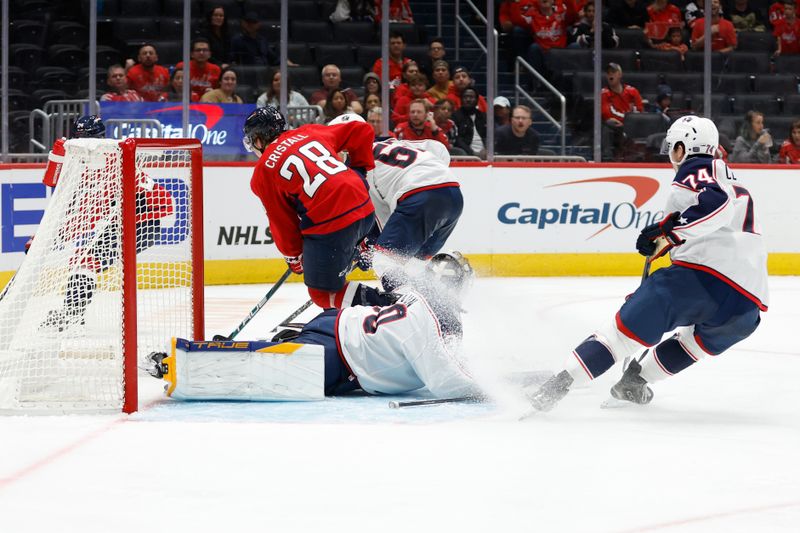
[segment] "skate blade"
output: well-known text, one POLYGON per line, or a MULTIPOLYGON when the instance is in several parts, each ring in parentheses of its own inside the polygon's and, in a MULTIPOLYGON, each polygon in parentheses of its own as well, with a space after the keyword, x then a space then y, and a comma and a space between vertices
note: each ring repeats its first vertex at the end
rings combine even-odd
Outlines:
POLYGON ((521 422, 529 419, 535 416, 541 412, 541 411, 535 409, 531 409, 531 410, 519 417, 517 420, 521 422))

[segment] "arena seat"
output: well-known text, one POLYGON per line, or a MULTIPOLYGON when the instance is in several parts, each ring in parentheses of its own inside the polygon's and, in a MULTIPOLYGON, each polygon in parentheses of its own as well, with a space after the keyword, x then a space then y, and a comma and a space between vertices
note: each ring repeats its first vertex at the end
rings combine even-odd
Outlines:
POLYGON ((740 74, 716 74, 712 76, 712 92, 728 95, 739 93, 747 93, 752 92, 753 86, 751 76, 740 74))
POLYGON ((683 72, 684 68, 684 64, 681 54, 676 51, 648 50, 639 51, 641 64, 640 65, 641 70, 645 72, 683 72))
POLYGON ((371 44, 375 42, 376 37, 374 24, 367 21, 354 21, 350 22, 345 22, 335 23, 333 26, 335 41, 341 43, 367 43, 371 44))
MULTIPOLYGON (((703 72, 704 64, 704 52, 694 52, 690 51, 685 54, 685 66, 687 71, 692 72, 703 72)), ((727 55, 719 52, 714 52, 711 54, 712 68, 712 73, 721 73, 725 67, 727 62, 727 55)))
POLYGON ((766 52, 742 52, 736 51, 731 53, 728 62, 728 70, 733 73, 746 74, 752 74, 769 73, 771 67, 770 58, 770 54, 766 52))
POLYGON ((768 32, 742 31, 737 33, 737 43, 736 52, 746 51, 759 52, 772 52, 776 47, 775 37, 768 32))
POLYGON ((315 63, 320 68, 327 64, 335 64, 341 67, 348 67, 356 65, 354 49, 352 45, 347 43, 343 44, 339 43, 336 44, 327 43, 314 46, 315 63))
POLYGON ((298 41, 333 42, 333 34, 330 23, 324 21, 292 20, 290 23, 290 34, 293 40, 298 41))
POLYGON ((800 80, 797 75, 783 74, 763 74, 754 77, 754 91, 758 93, 793 94, 791 93, 797 93, 798 84, 800 80))
POLYGON ((781 112, 780 105, 777 99, 774 95, 752 94, 736 94, 733 100, 733 112, 743 114, 751 110, 760 111, 769 117, 779 115, 781 112))

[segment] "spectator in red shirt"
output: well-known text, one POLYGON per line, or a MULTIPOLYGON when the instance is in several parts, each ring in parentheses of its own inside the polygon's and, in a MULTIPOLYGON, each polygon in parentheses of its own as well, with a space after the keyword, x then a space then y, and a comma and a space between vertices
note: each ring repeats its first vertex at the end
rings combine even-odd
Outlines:
POLYGON ((683 27, 683 16, 679 8, 668 1, 670 0, 655 0, 654 3, 647 7, 649 21, 646 25, 645 32, 648 38, 656 40, 663 40, 666 36, 668 30, 672 27, 683 27))
POLYGON ((392 111, 391 118, 394 123, 398 124, 409 120, 409 110, 411 102, 416 100, 423 99, 428 100, 432 105, 436 100, 431 98, 426 91, 428 81, 424 74, 420 73, 411 78, 409 82, 410 95, 398 98, 392 111))
POLYGON ((132 102, 139 102, 143 101, 142 97, 135 91, 127 88, 127 81, 124 67, 119 64, 115 64, 108 67, 107 78, 107 83, 109 90, 100 97, 101 101, 132 102))
POLYGON ((770 7, 768 12, 769 22, 774 28, 777 22, 783 19, 784 15, 784 6, 785 0, 781 0, 773 3, 770 7))
POLYGON ((631 112, 643 112, 643 102, 639 92, 635 87, 622 83, 622 70, 619 64, 609 63, 606 68, 606 75, 608 86, 601 90, 601 115, 605 126, 603 134, 603 156, 605 160, 612 156, 612 147, 617 150, 621 148, 624 140, 623 125, 626 115, 631 112))
POLYGON ((685 54, 688 50, 688 46, 683 41, 683 37, 682 30, 676 26, 669 29, 667 35, 667 39, 663 42, 654 44, 653 47, 660 50, 671 51, 678 51, 681 55, 682 60, 685 54))
MULTIPOLYGON (((534 41, 528 49, 528 61, 535 70, 541 74, 547 76, 545 68, 545 54, 552 48, 565 48, 567 43, 566 9, 555 10, 553 4, 553 0, 539 0, 537 10, 532 11, 532 22, 531 27, 534 41)), ((538 84, 534 81, 533 86, 538 84)))
MULTIPOLYGON (((221 71, 221 67, 209 62, 211 50, 210 45, 208 40, 204 38, 196 38, 192 43, 189 75, 191 91, 198 101, 206 92, 219 87, 219 79, 221 71)), ((183 62, 179 62, 176 66, 177 69, 183 69, 183 62)))
MULTIPOLYGON (((454 105, 455 111, 461 107, 461 93, 467 88, 473 88, 474 81, 465 67, 457 67, 453 74, 453 84, 450 88, 447 97, 454 105)), ((487 102, 481 94, 478 99, 477 109, 485 114, 487 111, 487 102)))
POLYGON ((412 102, 409 109, 409 121, 400 123, 395 129, 394 133, 397 138, 403 140, 416 140, 431 139, 436 140, 449 147, 449 141, 434 120, 432 112, 428 112, 427 108, 428 104, 427 100, 420 99, 412 102))
POLYGON ((351 107, 352 112, 359 114, 363 113, 363 108, 359 102, 357 94, 351 88, 341 88, 341 71, 337 65, 333 64, 328 64, 323 67, 321 71, 321 75, 323 87, 313 92, 309 101, 310 105, 317 105, 324 106, 330 94, 335 90, 341 90, 347 100, 347 104, 351 107))
MULTIPOLYGON (((720 16, 720 4, 719 0, 711 0, 711 9, 712 15, 711 28, 712 34, 711 39, 712 51, 726 53, 733 51, 736 47, 737 43, 736 33, 732 23, 720 16)), ((704 18, 700 18, 695 21, 692 29, 691 42, 691 46, 693 50, 702 50, 704 45, 704 18)))
MULTIPOLYGON (((389 18, 391 22, 414 23, 413 14, 409 4, 408 0, 390 0, 389 11, 389 18)), ((375 22, 380 24, 382 16, 382 0, 375 0, 375 22)))
POLYGON ((777 163, 786 164, 800 164, 800 120, 793 122, 790 136, 782 144, 779 151, 777 163))
POLYGON ((144 101, 156 102, 166 100, 170 82, 170 77, 168 69, 158 64, 158 56, 155 47, 148 43, 140 47, 137 58, 138 63, 130 68, 127 73, 127 86, 138 93, 144 101))
POLYGON ((499 7, 499 21, 501 31, 511 35, 512 50, 513 54, 509 59, 513 62, 517 56, 524 56, 532 41, 531 27, 532 21, 532 13, 536 8, 537 0, 507 0, 502 2, 499 7))
POLYGON ((796 7, 794 3, 788 2, 784 6, 784 18, 775 23, 774 33, 777 43, 777 49, 774 54, 776 57, 782 54, 796 54, 800 53, 800 20, 796 15, 796 7))
MULTIPOLYGON (((390 87, 394 87, 402 81, 403 66, 412 60, 403 56, 406 45, 404 37, 401 33, 395 31, 390 34, 389 43, 389 79, 390 87)), ((382 57, 380 57, 373 63, 372 72, 379 76, 382 76, 382 57)))
POLYGON ((447 137, 449 144, 448 149, 451 155, 466 155, 465 151, 455 146, 457 138, 457 130, 455 123, 452 119, 454 108, 452 102, 446 99, 438 99, 433 108, 434 120, 442 132, 447 137))
POLYGON ((390 105, 394 106, 399 98, 410 96, 411 92, 409 86, 409 80, 414 77, 420 74, 420 70, 418 65, 415 61, 411 60, 403 65, 402 70, 402 76, 398 84, 394 87, 390 87, 390 105))

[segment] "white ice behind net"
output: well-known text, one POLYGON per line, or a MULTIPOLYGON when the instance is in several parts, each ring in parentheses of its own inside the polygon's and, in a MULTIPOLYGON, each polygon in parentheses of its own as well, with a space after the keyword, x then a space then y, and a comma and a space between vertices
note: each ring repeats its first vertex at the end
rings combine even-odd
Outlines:
MULTIPOLYGON (((15 412, 60 412, 120 410, 124 395, 123 360, 123 307, 121 243, 122 152, 116 140, 90 140, 68 141, 66 161, 29 253, 0 304, 0 410, 15 412)), ((190 212, 191 176, 188 150, 157 150, 137 151, 137 259, 137 295, 138 359, 152 351, 168 349, 172 335, 192 338, 191 247, 191 225, 190 212)))

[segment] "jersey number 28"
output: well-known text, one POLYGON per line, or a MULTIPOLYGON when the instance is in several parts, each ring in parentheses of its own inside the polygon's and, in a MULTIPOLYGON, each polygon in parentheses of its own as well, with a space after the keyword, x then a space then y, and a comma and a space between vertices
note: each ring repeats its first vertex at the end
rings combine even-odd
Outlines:
MULTIPOLYGON (((308 197, 313 197, 320 186, 326 181, 327 177, 321 172, 311 175, 305 161, 297 155, 293 154, 287 157, 279 172, 282 178, 290 181, 295 175, 299 175, 303 181, 303 188, 308 197)), ((329 176, 345 171, 348 167, 331 154, 319 141, 310 141, 299 148, 298 152, 310 161, 315 164, 317 168, 329 176)))

